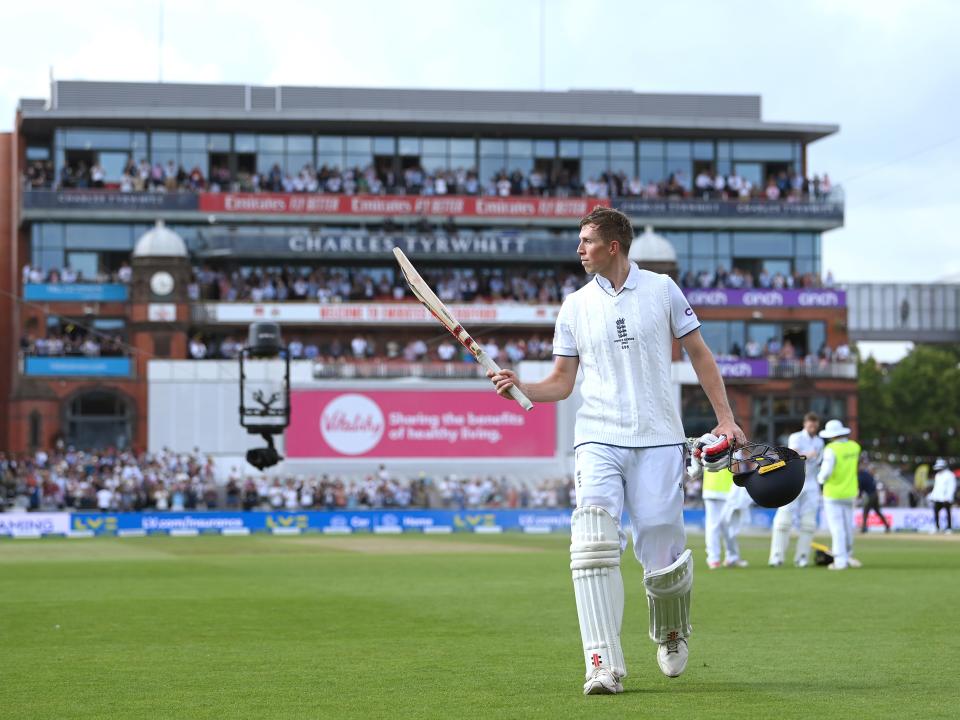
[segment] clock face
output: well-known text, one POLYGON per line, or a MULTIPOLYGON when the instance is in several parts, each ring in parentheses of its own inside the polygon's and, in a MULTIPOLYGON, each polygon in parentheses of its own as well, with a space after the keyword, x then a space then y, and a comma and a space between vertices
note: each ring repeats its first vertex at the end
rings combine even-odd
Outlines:
POLYGON ((164 271, 160 271, 153 274, 150 280, 150 288, 153 293, 157 295, 164 296, 168 295, 173 291, 175 283, 173 276, 168 272, 164 271))

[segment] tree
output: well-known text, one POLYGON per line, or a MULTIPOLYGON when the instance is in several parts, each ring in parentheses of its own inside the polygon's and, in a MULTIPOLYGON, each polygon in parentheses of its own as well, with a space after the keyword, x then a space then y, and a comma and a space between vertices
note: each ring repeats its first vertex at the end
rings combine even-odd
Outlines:
POLYGON ((899 363, 886 372, 871 358, 861 363, 858 383, 861 437, 868 448, 872 446, 873 438, 880 438, 879 450, 925 456, 960 454, 960 438, 957 431, 960 425, 960 351, 953 347, 917 346, 899 363))

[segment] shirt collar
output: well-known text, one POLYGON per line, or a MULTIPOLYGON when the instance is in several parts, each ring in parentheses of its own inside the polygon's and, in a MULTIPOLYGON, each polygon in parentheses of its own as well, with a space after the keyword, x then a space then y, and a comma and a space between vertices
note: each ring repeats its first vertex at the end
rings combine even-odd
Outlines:
MULTIPOLYGON (((620 292, 628 289, 632 290, 636 288, 639 281, 639 267, 633 262, 629 262, 630 267, 627 278, 620 292)), ((614 291, 612 283, 607 279, 598 273, 595 278, 600 287, 607 293, 611 295, 617 295, 618 293, 614 291)))

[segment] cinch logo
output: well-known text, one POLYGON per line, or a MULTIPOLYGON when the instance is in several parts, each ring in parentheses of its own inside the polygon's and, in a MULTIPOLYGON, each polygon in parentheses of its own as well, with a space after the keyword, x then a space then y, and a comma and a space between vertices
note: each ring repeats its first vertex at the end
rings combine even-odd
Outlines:
POLYGON ((117 520, 116 516, 105 516, 101 517, 73 518, 73 529, 76 531, 84 531, 88 530, 97 531, 108 531, 112 532, 117 530, 117 520))
POLYGON ((345 394, 337 397, 324 408, 320 418, 320 432, 326 443, 334 450, 343 455, 360 455, 369 451, 379 443, 383 435, 385 424, 382 412, 378 405, 368 397, 357 394, 345 394))

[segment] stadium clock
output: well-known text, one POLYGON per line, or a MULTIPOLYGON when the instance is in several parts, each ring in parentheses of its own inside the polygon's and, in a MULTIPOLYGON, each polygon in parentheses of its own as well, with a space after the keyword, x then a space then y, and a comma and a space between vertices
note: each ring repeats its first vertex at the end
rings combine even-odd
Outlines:
POLYGON ((159 296, 164 296, 168 295, 173 291, 175 283, 173 276, 169 272, 163 271, 158 271, 151 276, 150 281, 150 288, 153 293, 159 296))

